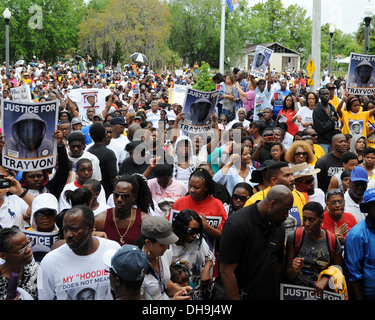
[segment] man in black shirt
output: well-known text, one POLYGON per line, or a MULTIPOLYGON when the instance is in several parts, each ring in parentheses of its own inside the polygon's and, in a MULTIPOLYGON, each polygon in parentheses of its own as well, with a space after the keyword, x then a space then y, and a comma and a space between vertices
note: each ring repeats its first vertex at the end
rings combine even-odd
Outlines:
POLYGON ((318 135, 318 143, 324 150, 326 154, 331 150, 331 144, 332 138, 335 133, 336 129, 336 125, 339 118, 337 113, 333 105, 329 103, 330 94, 328 88, 320 88, 319 93, 320 102, 316 105, 313 111, 313 125, 318 135))
POLYGON ((94 142, 94 145, 90 147, 87 151, 95 155, 99 159, 99 163, 102 177, 101 183, 105 191, 106 197, 107 199, 113 191, 113 181, 117 174, 117 159, 115 154, 111 149, 106 148, 105 143, 106 132, 105 128, 102 123, 93 123, 90 128, 90 135, 94 142))
POLYGON ((331 177, 340 172, 344 170, 342 160, 341 161, 342 156, 347 150, 347 144, 346 140, 345 135, 341 134, 335 134, 332 139, 332 146, 333 150, 327 154, 318 159, 318 160, 314 168, 322 170, 317 174, 318 182, 318 187, 324 191, 322 192, 327 192, 331 177))
POLYGON ((224 225, 220 245, 219 254, 220 270, 225 291, 229 300, 276 300, 279 296, 279 277, 284 255, 284 248, 285 230, 282 224, 288 216, 288 212, 293 204, 293 195, 289 188, 283 185, 278 185, 271 188, 267 195, 262 201, 241 209, 230 216, 224 225))

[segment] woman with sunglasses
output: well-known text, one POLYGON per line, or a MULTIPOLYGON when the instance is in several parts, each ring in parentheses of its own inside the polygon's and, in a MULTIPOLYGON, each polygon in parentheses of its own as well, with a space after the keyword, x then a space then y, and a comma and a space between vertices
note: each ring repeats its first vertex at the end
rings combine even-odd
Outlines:
POLYGON ((104 231, 109 239, 116 241, 121 245, 128 244, 134 244, 135 242, 141 234, 141 228, 142 222, 148 217, 149 207, 154 208, 151 193, 146 181, 140 174, 135 174, 131 175, 125 175, 121 176, 115 181, 113 194, 114 208, 111 208, 95 216, 95 225, 96 231, 104 231))
POLYGON ((38 296, 36 283, 39 264, 33 260, 33 253, 31 248, 33 243, 33 241, 27 238, 25 234, 16 226, 11 226, 13 227, 0 229, 0 258, 5 261, 0 267, 0 300, 8 299, 12 300, 17 299, 29 299, 27 300, 37 299, 38 296), (14 284, 13 288, 11 291, 8 286, 10 282, 14 284))
POLYGON ((322 224, 322 228, 327 230, 335 234, 339 240, 342 245, 344 245, 347 234, 352 227, 357 224, 355 217, 350 213, 344 212, 345 205, 344 194, 342 190, 338 189, 332 189, 327 192, 326 197, 326 205, 328 210, 324 214, 324 219, 322 224))
POLYGON ((175 244, 171 245, 172 257, 173 264, 182 261, 187 262, 189 269, 190 277, 190 285, 194 287, 199 285, 199 292, 203 292, 211 287, 213 281, 212 276, 212 269, 215 259, 214 255, 208 246, 206 241, 203 236, 203 223, 201 218, 194 210, 184 209, 176 215, 172 223, 173 232, 180 238, 175 244))
POLYGON ((312 147, 308 142, 302 140, 298 140, 293 142, 291 146, 288 150, 285 155, 285 161, 289 163, 291 167, 292 166, 298 164, 300 164, 306 162, 310 165, 315 159, 315 158, 312 147))
POLYGON ((246 202, 253 194, 253 189, 251 185, 245 182, 241 182, 237 184, 234 186, 231 199, 231 204, 226 206, 227 214, 228 212, 228 217, 240 209, 243 208, 246 202))

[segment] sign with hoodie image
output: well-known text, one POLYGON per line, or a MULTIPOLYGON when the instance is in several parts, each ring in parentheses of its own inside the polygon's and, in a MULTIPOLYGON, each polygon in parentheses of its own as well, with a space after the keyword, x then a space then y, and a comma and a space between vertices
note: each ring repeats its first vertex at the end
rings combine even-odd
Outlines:
POLYGON ((361 54, 351 53, 348 74, 347 89, 349 94, 360 95, 372 95, 375 91, 375 55, 365 55, 361 54))
POLYGON ((5 144, 2 154, 2 163, 4 167, 15 170, 28 172, 38 170, 53 168, 56 162, 57 147, 56 142, 53 137, 53 133, 57 126, 59 103, 58 101, 52 101, 37 103, 30 103, 7 100, 3 100, 1 106, 2 106, 1 119, 1 127, 4 137, 5 144))
POLYGON ((273 50, 265 47, 259 46, 257 46, 255 52, 254 58, 251 69, 250 74, 254 76, 254 78, 265 78, 266 74, 268 70, 268 63, 271 59, 273 52, 273 50))
POLYGON ((212 127, 211 117, 215 111, 217 100, 219 94, 219 90, 209 92, 205 92, 199 91, 188 87, 185 98, 182 111, 184 114, 184 120, 180 121, 180 130, 191 133, 203 133, 209 131, 212 127))

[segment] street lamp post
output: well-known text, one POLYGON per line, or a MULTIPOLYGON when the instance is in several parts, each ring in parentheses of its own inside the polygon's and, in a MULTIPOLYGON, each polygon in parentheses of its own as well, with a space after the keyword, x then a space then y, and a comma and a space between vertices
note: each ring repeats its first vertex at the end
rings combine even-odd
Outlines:
POLYGON ((3 13, 3 16, 5 20, 5 24, 6 42, 6 75, 9 76, 9 20, 10 22, 11 13, 8 8, 6 8, 3 13))
POLYGON ((369 38, 369 33, 370 25, 373 13, 373 8, 369 0, 369 3, 365 6, 364 13, 365 19, 364 17, 365 23, 365 44, 364 53, 367 54, 368 54, 369 38))
POLYGON ((332 49, 333 37, 335 30, 335 28, 332 24, 329 29, 330 37, 330 47, 329 64, 329 73, 331 77, 332 74, 331 72, 332 68, 332 49))

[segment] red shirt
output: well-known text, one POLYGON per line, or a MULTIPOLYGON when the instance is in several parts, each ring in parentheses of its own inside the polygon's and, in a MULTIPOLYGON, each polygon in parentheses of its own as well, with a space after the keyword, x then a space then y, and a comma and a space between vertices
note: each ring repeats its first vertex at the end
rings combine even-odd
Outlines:
MULTIPOLYGON (((355 224, 356 226, 357 222, 354 216, 350 213, 345 213, 344 211, 343 215, 342 220, 336 222, 338 228, 339 227, 346 223, 348 226, 348 232, 355 224)), ((335 224, 334 226, 335 222, 329 214, 327 210, 325 213, 324 211, 324 220, 322 224, 322 228, 334 233, 335 224)), ((347 235, 347 232, 344 236, 345 239, 347 235)))

